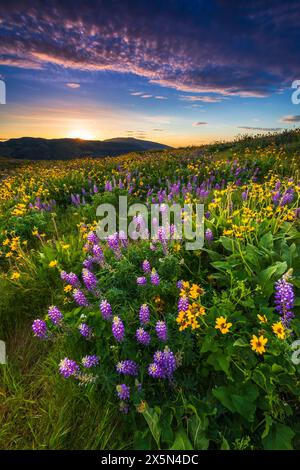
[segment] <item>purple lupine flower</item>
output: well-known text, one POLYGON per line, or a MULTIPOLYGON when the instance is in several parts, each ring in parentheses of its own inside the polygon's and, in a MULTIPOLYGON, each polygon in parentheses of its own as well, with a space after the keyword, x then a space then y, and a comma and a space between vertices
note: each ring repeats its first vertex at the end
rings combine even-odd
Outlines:
POLYGON ((90 327, 85 323, 81 323, 78 328, 81 335, 86 338, 90 338, 92 335, 92 328, 90 327))
POLYGON ((148 374, 154 378, 165 378, 164 372, 162 368, 156 363, 151 363, 148 368, 148 374))
POLYGON ((91 231, 90 231, 87 236, 87 240, 91 243, 93 244, 97 244, 99 243, 99 239, 96 234, 95 232, 91 231))
POLYGON ((186 312, 188 310, 189 306, 189 300, 187 296, 183 296, 179 298, 178 305, 178 312, 182 311, 186 312))
POLYGON ((148 260, 144 260, 142 264, 142 268, 145 274, 146 273, 150 273, 151 271, 151 266, 149 261, 148 260))
POLYGON ((210 243, 212 242, 214 238, 212 230, 208 228, 205 232, 205 236, 206 240, 210 243))
POLYGON ((129 400, 130 396, 130 387, 125 384, 121 384, 116 386, 117 394, 120 400, 129 400))
POLYGON ((169 350, 165 349, 163 353, 163 357, 159 363, 162 368, 163 368, 165 372, 165 376, 168 378, 171 378, 173 374, 176 369, 177 365, 175 356, 173 352, 169 350))
POLYGON ((283 195, 279 205, 282 206, 286 205, 292 202, 293 202, 294 196, 294 190, 292 188, 288 188, 283 195))
POLYGON ((153 269, 150 276, 150 281, 152 285, 158 286, 160 283, 160 279, 158 274, 155 269, 153 269))
POLYGON ((69 276, 66 271, 61 271, 60 273, 60 277, 63 281, 68 282, 69 282, 69 276))
POLYGON ((144 330, 144 329, 140 327, 140 328, 137 329, 136 334, 136 338, 138 342, 146 346, 147 345, 150 343, 151 339, 151 337, 149 333, 144 330))
POLYGON ((91 271, 93 268, 93 264, 94 260, 91 256, 87 256, 89 257, 85 259, 82 264, 83 264, 83 267, 89 271, 91 271))
POLYGON ((32 329, 34 333, 34 336, 41 338, 46 338, 47 334, 47 326, 45 320, 35 319, 32 325, 32 329))
POLYGON ((290 276, 290 272, 286 272, 275 284, 275 308, 278 313, 282 316, 282 322, 284 326, 288 327, 291 321, 294 317, 294 314, 292 310, 294 305, 295 296, 293 286, 288 280, 290 276))
POLYGON ((176 285, 178 289, 181 289, 179 290, 183 289, 183 280, 178 280, 180 281, 177 281, 176 285))
POLYGON ((139 315, 139 319, 141 324, 145 324, 149 322, 150 320, 150 309, 148 305, 146 304, 142 304, 140 308, 139 315))
POLYGON ((249 190, 245 191, 243 191, 242 194, 242 199, 243 201, 247 201, 249 192, 249 190))
POLYGON ((137 277, 136 281, 138 285, 145 285, 147 284, 147 280, 146 277, 142 276, 138 277, 137 277))
POLYGON ((110 192, 113 190, 112 183, 110 181, 106 181, 105 183, 104 190, 110 192))
POLYGON ((99 363, 99 357, 95 355, 88 355, 82 358, 82 364, 84 368, 90 368, 98 365, 99 363))
POLYGON ((89 305, 89 303, 87 299, 82 291, 78 289, 75 289, 73 292, 73 297, 77 305, 84 307, 85 305, 85 307, 89 305))
POLYGON ((101 301, 100 306, 100 310, 104 320, 108 320, 111 318, 112 314, 112 309, 110 303, 106 300, 105 299, 101 301))
POLYGON ((174 353, 167 348, 163 351, 158 351, 154 354, 153 363, 149 365, 148 371, 149 375, 155 378, 168 378, 171 382, 174 373, 177 367, 176 359, 174 353))
POLYGON ((272 199, 273 202, 276 203, 277 203, 280 198, 281 194, 280 191, 276 191, 278 192, 273 192, 272 199))
POLYGON ((121 244, 121 245, 123 248, 127 248, 129 243, 128 239, 124 231, 122 230, 120 230, 119 233, 119 240, 121 244))
POLYGON ((94 259, 100 264, 102 264, 104 260, 104 255, 101 247, 97 244, 96 244, 94 245, 93 246, 93 250, 92 248, 94 259))
POLYGON ((75 376, 77 372, 79 369, 79 367, 75 361, 67 358, 65 358, 60 362, 59 367, 59 371, 61 375, 65 378, 69 378, 71 376, 75 376))
POLYGON ((158 321, 157 322, 155 328, 158 338, 162 341, 167 341, 167 327, 165 322, 160 320, 158 321))
POLYGON ((208 210, 205 214, 205 218, 208 220, 210 218, 211 214, 210 210, 209 212, 208 210))
POLYGON ((116 369, 119 374, 135 376, 139 375, 138 374, 138 366, 134 361, 130 360, 122 360, 124 361, 120 361, 116 366, 116 369))
POLYGON ((76 287, 80 286, 80 282, 76 274, 72 272, 71 271, 68 275, 68 283, 74 287, 76 287))
POLYGON ((88 269, 84 268, 82 271, 82 277, 86 288, 90 291, 94 290, 96 288, 97 284, 97 279, 95 275, 90 271, 88 269))
POLYGON ((57 326, 57 325, 61 324, 63 317, 63 316, 59 309, 55 306, 51 306, 48 310, 48 315, 52 323, 57 326))
POLYGON ((119 235, 116 231, 116 233, 112 234, 107 237, 107 243, 109 247, 113 252, 116 258, 119 259, 120 259, 122 255, 119 242, 119 235))
POLYGON ((112 332, 117 342, 122 342, 124 338, 125 332, 124 324, 123 323, 121 319, 117 316, 116 315, 113 319, 112 326, 112 332))

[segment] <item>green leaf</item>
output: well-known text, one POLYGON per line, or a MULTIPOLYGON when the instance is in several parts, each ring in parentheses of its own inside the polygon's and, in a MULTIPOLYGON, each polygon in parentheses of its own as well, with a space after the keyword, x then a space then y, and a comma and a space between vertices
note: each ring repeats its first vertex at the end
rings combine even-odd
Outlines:
POLYGON ((266 415, 265 420, 265 428, 263 432, 261 438, 262 436, 262 440, 263 439, 269 434, 270 428, 273 422, 273 420, 270 415, 266 415))
POLYGON ((249 345, 249 344, 245 342, 242 338, 240 338, 236 340, 233 344, 234 347, 247 347, 248 349, 249 345))
POLYGON ((259 247, 263 248, 268 251, 272 251, 274 244, 273 236, 271 232, 268 232, 261 237, 259 243, 259 247))
POLYGON ((221 236, 219 240, 219 241, 222 245, 227 251, 233 252, 236 248, 237 243, 236 240, 228 238, 229 237, 221 236))
POLYGON ((176 433, 174 442, 170 450, 193 450, 192 444, 191 443, 183 427, 180 427, 178 431, 176 433))
POLYGON ((137 450, 151 450, 153 442, 151 436, 151 435, 148 429, 145 429, 147 430, 143 432, 137 431, 134 436, 134 448, 137 450))
POLYGON ((229 357, 225 355, 222 351, 218 351, 218 352, 210 354, 208 358, 207 359, 207 363, 212 365, 216 371, 222 370, 227 375, 229 375, 230 359, 229 357))
POLYGON ((273 423, 273 424, 267 435, 262 440, 263 446, 265 450, 293 450, 292 440, 295 435, 294 431, 289 427, 283 424, 279 423, 273 423))
POLYGON ((282 275, 287 269, 287 263, 285 262, 276 262, 276 263, 262 271, 261 271, 257 277, 258 283, 263 286, 266 282, 270 281, 270 279, 276 275, 276 277, 278 277, 282 275))
POLYGON ((230 447, 228 441, 223 437, 222 443, 220 449, 221 450, 230 450, 230 447))
POLYGON ((210 336, 208 335, 204 337, 203 342, 201 348, 201 353, 210 352, 216 353, 217 352, 219 348, 217 342, 210 336))
POLYGON ((205 433, 209 423, 206 416, 200 417, 198 415, 194 415, 188 422, 188 427, 189 435, 191 439, 193 444, 193 448, 196 450, 207 450, 209 445, 209 440, 206 438, 205 433))
POLYGON ((161 441, 169 445, 171 445, 174 439, 174 435, 171 424, 172 426, 173 415, 172 410, 167 411, 169 412, 164 412, 161 421, 161 441))
POLYGON ((148 425, 152 435, 157 445, 158 449, 160 449, 160 438, 161 434, 160 419, 161 412, 160 408, 156 407, 155 409, 150 408, 146 408, 146 410, 142 413, 148 425))
POLYGON ((232 412, 237 412, 242 416, 248 421, 252 422, 254 419, 254 415, 256 410, 256 406, 255 402, 259 394, 257 388, 253 384, 249 383, 238 385, 222 386, 212 390, 213 395, 221 402, 223 406, 232 412))

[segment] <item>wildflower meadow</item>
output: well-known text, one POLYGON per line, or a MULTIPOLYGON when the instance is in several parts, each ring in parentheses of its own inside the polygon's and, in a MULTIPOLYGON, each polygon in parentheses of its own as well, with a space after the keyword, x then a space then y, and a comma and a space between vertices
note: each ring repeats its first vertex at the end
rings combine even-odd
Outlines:
MULTIPOLYGON (((285 137, 242 139, 233 143, 129 154, 113 158, 87 158, 64 161, 1 161, 0 210, 0 289, 0 340, 5 341, 6 353, 0 366, 0 449, 66 449, 271 450, 300 448, 299 402, 300 396, 300 307, 299 164, 299 132, 295 131, 285 137), (172 219, 167 228, 160 224, 160 215, 169 205, 202 204, 204 242, 200 248, 188 250, 184 236, 178 237, 172 219), (136 213, 130 220, 135 230, 135 238, 126 237, 119 229, 118 201, 120 196, 126 197, 129 204, 155 205, 159 215, 154 221, 136 213), (97 210, 103 203, 116 207, 117 229, 105 239, 99 238, 97 210), (151 223, 156 227, 155 236, 144 236, 151 223)), ((181 210, 182 221, 187 217, 197 230, 193 216, 181 210)))

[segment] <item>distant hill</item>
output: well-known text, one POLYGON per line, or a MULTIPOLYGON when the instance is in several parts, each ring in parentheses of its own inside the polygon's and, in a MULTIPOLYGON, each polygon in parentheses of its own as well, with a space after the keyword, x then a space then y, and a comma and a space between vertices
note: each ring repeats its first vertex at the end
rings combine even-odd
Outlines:
POLYGON ((61 160, 82 157, 94 157, 115 156, 126 153, 153 150, 161 150, 171 148, 165 145, 154 142, 132 138, 115 138, 102 141, 74 139, 67 138, 61 139, 51 139, 24 137, 23 138, 11 139, 0 143, 0 157, 7 157, 15 159, 44 160, 61 160))

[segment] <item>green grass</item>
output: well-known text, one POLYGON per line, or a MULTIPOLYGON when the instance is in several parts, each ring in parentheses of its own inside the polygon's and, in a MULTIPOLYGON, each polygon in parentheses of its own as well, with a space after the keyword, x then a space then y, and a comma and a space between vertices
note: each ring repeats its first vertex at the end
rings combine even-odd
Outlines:
POLYGON ((131 445, 130 436, 124 435, 124 428, 120 427, 119 416, 114 405, 103 394, 99 394, 91 387, 83 393, 83 389, 70 381, 63 381, 57 372, 57 365, 59 350, 57 346, 54 353, 47 343, 43 347, 31 336, 30 325, 26 324, 23 329, 17 331, 9 341, 7 354, 8 364, 0 366, 0 449, 122 449, 127 448, 131 445))

